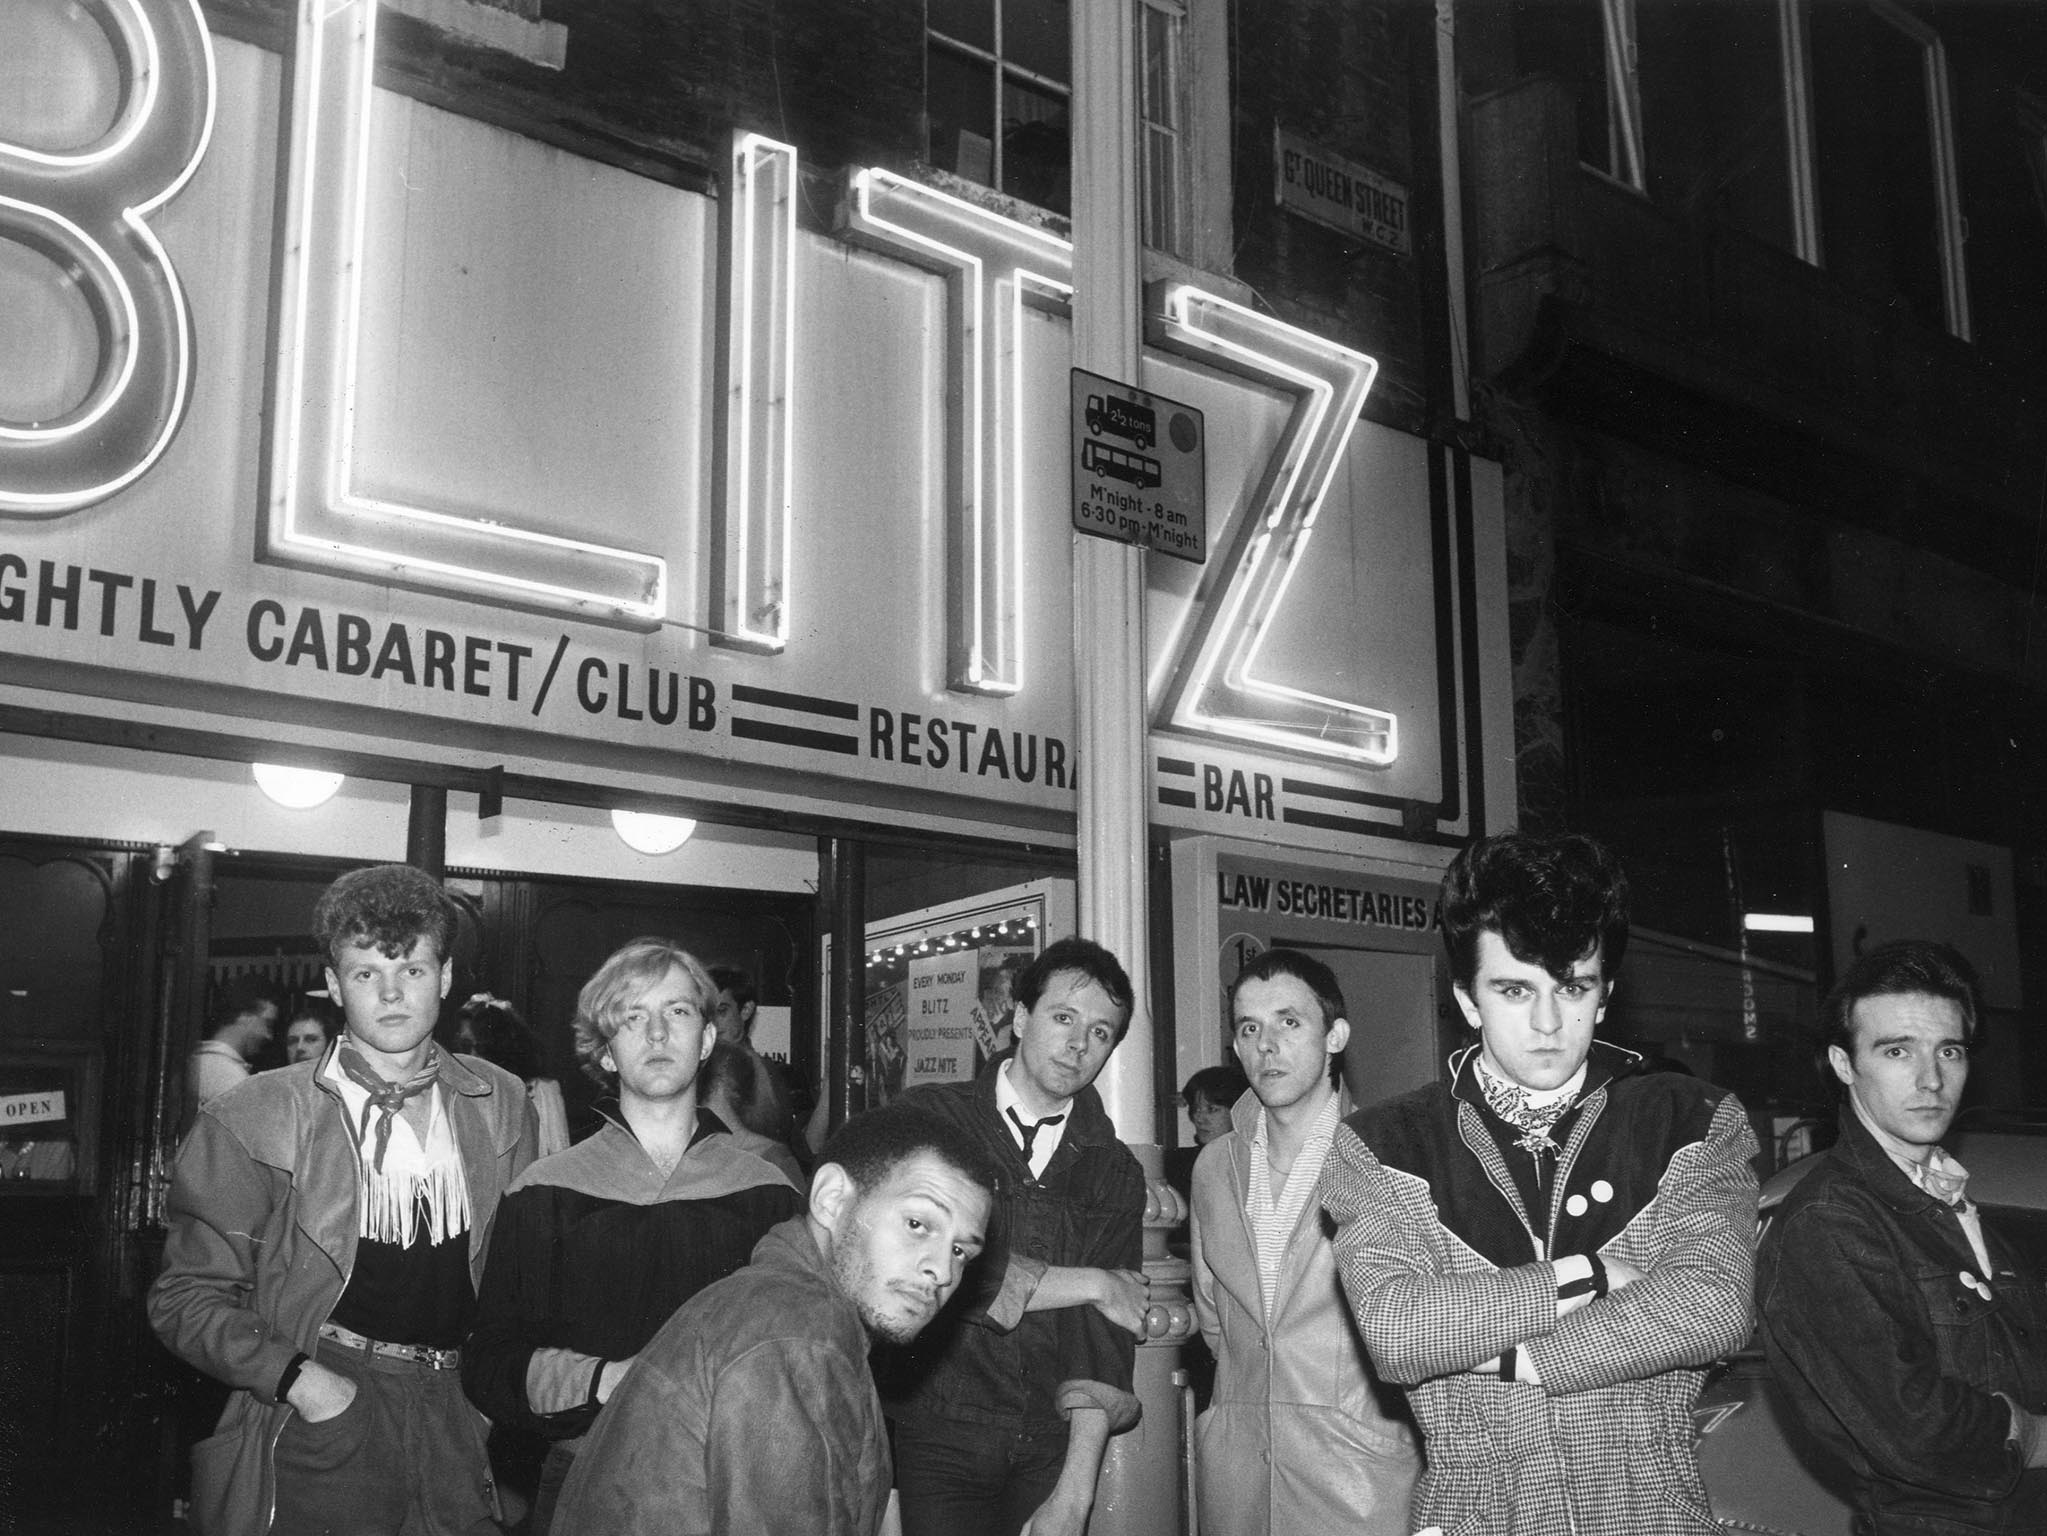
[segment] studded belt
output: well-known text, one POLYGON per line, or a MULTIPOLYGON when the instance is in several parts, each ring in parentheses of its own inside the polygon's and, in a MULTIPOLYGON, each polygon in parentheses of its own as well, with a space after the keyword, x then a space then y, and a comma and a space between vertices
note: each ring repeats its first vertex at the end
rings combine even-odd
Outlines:
POLYGON ((437 1348, 429 1346, 393 1343, 372 1339, 331 1322, 322 1324, 317 1331, 320 1337, 376 1357, 416 1364, 435 1371, 453 1370, 460 1367, 460 1348, 437 1348))

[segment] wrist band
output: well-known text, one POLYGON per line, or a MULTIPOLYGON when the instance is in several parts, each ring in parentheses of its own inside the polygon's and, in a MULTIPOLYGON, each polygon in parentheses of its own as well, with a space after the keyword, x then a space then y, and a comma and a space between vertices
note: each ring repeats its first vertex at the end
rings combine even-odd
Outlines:
POLYGON ((1517 1379, 1517 1346, 1509 1345, 1499 1355, 1499 1377, 1504 1382, 1511 1382, 1517 1379))
POLYGON ((599 1401, 598 1397, 602 1374, 607 1362, 604 1358, 598 1358, 594 1367, 590 1387, 585 1406, 596 1406, 599 1401))
POLYGON ((309 1362, 309 1357, 302 1352, 296 1354, 280 1374, 274 1393, 274 1398, 280 1402, 286 1401, 288 1393, 298 1378, 303 1368, 309 1362))
POLYGON ((1597 1299, 1609 1295, 1609 1284, 1608 1275, 1602 1259, 1597 1252, 1587 1254, 1591 1267, 1591 1275, 1592 1295, 1597 1299))

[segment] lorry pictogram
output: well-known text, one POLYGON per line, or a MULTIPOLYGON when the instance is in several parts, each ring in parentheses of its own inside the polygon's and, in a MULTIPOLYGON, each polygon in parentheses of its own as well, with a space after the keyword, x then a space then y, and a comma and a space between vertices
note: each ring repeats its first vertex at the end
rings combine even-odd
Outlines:
POLYGON ((1089 432, 1095 435, 1112 434, 1133 442, 1139 449, 1148 449, 1156 439, 1156 416, 1153 410, 1135 402, 1116 397, 1093 394, 1088 397, 1085 413, 1085 421, 1089 432))

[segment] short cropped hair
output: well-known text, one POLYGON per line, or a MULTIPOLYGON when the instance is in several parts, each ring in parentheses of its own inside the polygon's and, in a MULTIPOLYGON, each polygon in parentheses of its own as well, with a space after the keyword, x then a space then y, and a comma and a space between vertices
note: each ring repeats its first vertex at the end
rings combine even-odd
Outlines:
POLYGON ((416 867, 403 864, 386 864, 350 870, 336 879, 321 896, 314 911, 314 936, 329 960, 338 970, 341 948, 355 943, 396 959, 424 940, 439 961, 451 958, 459 912, 440 882, 416 867))
POLYGON ((319 1026, 325 1038, 331 1042, 342 1030, 339 1010, 332 1003, 316 998, 305 998, 285 1015, 286 1028, 302 1020, 310 1020, 319 1026))
POLYGON ((859 1191, 865 1192, 886 1181, 896 1168, 909 1158, 929 1152, 994 1198, 999 1175, 991 1158, 976 1140, 952 1122, 918 1106, 911 1100, 868 1110, 847 1120, 827 1141, 819 1155, 819 1165, 834 1164, 842 1168, 859 1191))
POLYGON ((701 963, 673 940, 645 935, 628 942, 607 958, 580 990, 572 1026, 575 1054, 585 1075, 608 1091, 616 1087, 616 1075, 599 1065, 609 1043, 623 1024, 629 1001, 664 977, 670 969, 680 969, 693 985, 707 1022, 719 990, 701 963))
POLYGON ((1035 1008, 1042 994, 1054 977, 1067 972, 1078 973, 1099 985, 1124 1015, 1117 1033, 1118 1043, 1127 1031, 1136 998, 1129 977, 1116 957, 1099 943, 1077 936, 1069 936, 1048 946, 1019 973, 1013 987, 1013 999, 1027 1012, 1035 1008))
POLYGON ((742 1011, 749 1005, 757 1005, 757 989, 750 973, 738 967, 720 965, 710 967, 707 973, 713 985, 713 993, 707 1002, 714 1001, 718 993, 729 993, 742 1011))
POLYGON ((1854 960, 1822 1001, 1819 1018, 1824 1047, 1838 1046, 1852 1058, 1854 1054, 1853 1017, 1855 1005, 1868 998, 1887 995, 1922 994, 1955 1002, 1962 1013, 1966 1046, 1974 1048, 1979 1030, 1980 986, 1972 965, 1956 948, 1942 942, 1903 938, 1880 944, 1854 960))
POLYGON ((1302 951, 1281 947, 1266 949, 1246 962, 1231 985, 1228 999, 1230 1016, 1229 1022, 1233 1027, 1238 994, 1246 983, 1283 976, 1292 977, 1307 986, 1320 1004, 1325 1033, 1337 1019, 1347 1017, 1345 1002, 1336 975, 1326 963, 1302 951))
POLYGON ((1219 1064, 1200 1069, 1192 1074, 1181 1089, 1181 1097, 1187 1109, 1192 1113, 1198 1098, 1224 1109, 1232 1106, 1249 1088, 1248 1079, 1240 1068, 1232 1064, 1219 1064))
POLYGON ((1468 844, 1451 863, 1442 881, 1443 938, 1454 983, 1468 990, 1475 979, 1480 934, 1495 931, 1516 960, 1538 964, 1560 980, 1595 946, 1608 978, 1618 970, 1629 938, 1629 895, 1626 877, 1609 849, 1583 833, 1546 837, 1510 832, 1468 844))
POLYGON ((281 1001, 275 988, 262 977, 252 974, 244 974, 225 983, 219 988, 210 1017, 209 1028, 216 1030, 233 1023, 245 1016, 281 1011, 281 1001))

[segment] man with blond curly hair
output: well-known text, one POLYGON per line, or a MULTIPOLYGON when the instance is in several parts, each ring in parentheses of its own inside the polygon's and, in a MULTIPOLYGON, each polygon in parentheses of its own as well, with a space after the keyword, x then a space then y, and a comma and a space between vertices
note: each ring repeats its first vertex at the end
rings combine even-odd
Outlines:
POLYGON ((718 1037, 710 1022, 719 989, 694 956, 667 939, 633 939, 607 959, 580 992, 573 1029, 583 1069, 610 1093, 598 1106, 607 1123, 595 1136, 532 1165, 505 1199, 462 1376, 471 1400, 494 1420, 531 1431, 549 1442, 529 1528, 533 1536, 545 1536, 581 1440, 647 1341, 699 1290, 743 1267, 761 1237, 802 1208, 797 1189, 782 1172, 736 1142, 727 1126, 700 1101, 700 1071, 718 1037))

